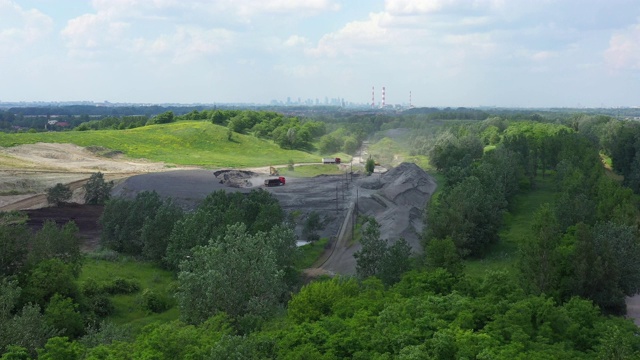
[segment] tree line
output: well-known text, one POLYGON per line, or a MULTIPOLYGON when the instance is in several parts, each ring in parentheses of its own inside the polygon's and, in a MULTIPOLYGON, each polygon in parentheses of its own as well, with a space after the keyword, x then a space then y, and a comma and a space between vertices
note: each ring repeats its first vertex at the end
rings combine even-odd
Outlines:
MULTIPOLYGON (((66 337, 52 337, 38 352, 42 358, 89 359, 133 359, 148 358, 165 359, 188 358, 211 359, 229 358, 246 359, 401 359, 516 358, 539 359, 623 359, 637 357, 640 345, 635 324, 621 318, 602 316, 592 302, 576 297, 562 304, 544 295, 526 295, 514 279, 504 272, 489 272, 478 282, 455 276, 442 268, 431 271, 420 270, 406 273, 398 283, 388 288, 375 278, 359 281, 352 278, 339 277, 306 285, 289 301, 287 312, 270 320, 259 330, 244 334, 235 329, 229 317, 220 312, 198 325, 177 321, 151 324, 138 334, 128 336, 112 329, 90 335, 81 341, 72 341, 66 337)), ((4 356, 24 354, 24 348, 12 347, 4 356)))
MULTIPOLYGON (((604 144, 618 143, 606 129, 618 126, 618 120, 585 118, 579 121, 560 124, 533 122, 511 122, 497 132, 498 140, 495 149, 483 151, 483 147, 493 142, 492 136, 482 138, 491 125, 479 124, 474 131, 447 130, 438 136, 429 154, 432 163, 446 175, 446 184, 437 197, 430 202, 426 214, 427 229, 424 235, 426 247, 433 241, 451 241, 461 257, 482 258, 493 244, 497 243, 504 216, 512 207, 516 195, 536 188, 538 182, 552 174, 555 201, 542 207, 536 214, 530 232, 521 240, 518 267, 524 289, 534 294, 547 294, 562 303, 577 295, 591 300, 606 312, 622 314, 626 311, 625 297, 635 295, 640 289, 640 249, 638 237, 638 196, 608 175, 602 163, 600 141, 604 144), (593 129, 594 122, 600 124, 598 132, 593 129)), ((613 154, 614 169, 618 158, 613 154)))

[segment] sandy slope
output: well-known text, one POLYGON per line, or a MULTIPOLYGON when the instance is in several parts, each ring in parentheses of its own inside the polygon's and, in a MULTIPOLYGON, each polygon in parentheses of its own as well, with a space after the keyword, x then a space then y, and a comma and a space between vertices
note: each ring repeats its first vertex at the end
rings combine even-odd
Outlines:
POLYGON ((92 173, 102 172, 108 180, 116 180, 136 174, 172 170, 163 163, 157 163, 140 160, 132 160, 103 148, 96 148, 92 151, 76 145, 68 144, 38 143, 5 148, 0 148, 0 210, 9 210, 35 208, 46 206, 46 199, 42 194, 57 183, 74 184, 75 191, 72 200, 80 202, 83 195, 80 188, 83 180, 88 179, 92 173))

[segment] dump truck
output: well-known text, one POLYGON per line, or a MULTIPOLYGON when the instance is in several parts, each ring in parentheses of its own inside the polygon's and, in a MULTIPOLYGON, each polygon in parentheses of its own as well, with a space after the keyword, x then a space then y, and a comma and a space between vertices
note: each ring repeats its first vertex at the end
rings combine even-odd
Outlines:
POLYGON ((264 180, 264 185, 268 187, 279 186, 285 185, 286 179, 285 181, 285 177, 280 177, 276 178, 268 179, 264 180))
POLYGON ((337 157, 335 158, 323 158, 322 161, 323 164, 339 164, 341 163, 341 159, 337 157))

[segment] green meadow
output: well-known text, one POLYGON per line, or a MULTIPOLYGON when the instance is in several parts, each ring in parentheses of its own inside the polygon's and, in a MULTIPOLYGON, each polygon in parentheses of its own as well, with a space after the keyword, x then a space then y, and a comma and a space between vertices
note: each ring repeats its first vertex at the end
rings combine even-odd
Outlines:
POLYGON ((213 168, 222 167, 252 167, 279 164, 287 164, 290 159, 296 163, 319 162, 319 156, 295 150, 284 150, 272 142, 247 135, 233 133, 231 140, 228 139, 227 128, 204 121, 183 121, 175 123, 147 126, 128 130, 106 130, 5 134, 0 132, 0 146, 5 147, 42 142, 47 143, 70 143, 85 147, 98 146, 122 152, 129 158, 142 158, 152 161, 159 161, 177 165, 193 165, 213 168))
POLYGON ((132 294, 119 294, 109 296, 115 308, 115 312, 106 319, 120 325, 127 324, 132 326, 134 330, 138 330, 150 323, 157 321, 163 322, 178 319, 179 315, 174 296, 177 285, 177 281, 171 272, 163 270, 154 264, 132 260, 126 257, 120 257, 113 261, 95 259, 87 257, 83 265, 82 272, 78 280, 81 284, 91 278, 99 284, 104 285, 118 278, 135 282, 140 285, 140 290, 132 294), (158 295, 166 301, 169 309, 160 313, 151 313, 145 310, 142 305, 142 294, 145 288, 158 295))

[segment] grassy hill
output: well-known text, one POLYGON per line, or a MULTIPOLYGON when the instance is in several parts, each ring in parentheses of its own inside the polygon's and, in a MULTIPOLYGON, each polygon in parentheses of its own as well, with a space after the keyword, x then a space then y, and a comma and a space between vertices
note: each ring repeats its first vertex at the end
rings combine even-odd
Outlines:
POLYGON ((161 161, 178 165, 195 165, 209 167, 243 167, 264 166, 274 164, 286 164, 291 158, 295 163, 318 162, 319 156, 292 150, 283 150, 272 142, 245 135, 234 133, 231 142, 227 138, 227 128, 207 122, 184 121, 175 123, 149 126, 127 130, 75 131, 63 132, 25 133, 12 134, 0 133, 0 146, 5 147, 41 142, 48 143, 70 143, 85 147, 98 146, 120 151, 132 158, 143 158, 153 161, 161 161))

